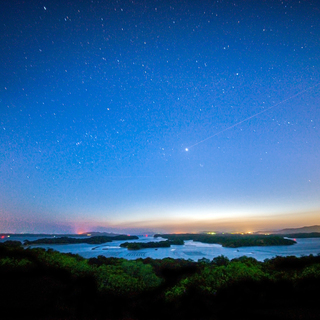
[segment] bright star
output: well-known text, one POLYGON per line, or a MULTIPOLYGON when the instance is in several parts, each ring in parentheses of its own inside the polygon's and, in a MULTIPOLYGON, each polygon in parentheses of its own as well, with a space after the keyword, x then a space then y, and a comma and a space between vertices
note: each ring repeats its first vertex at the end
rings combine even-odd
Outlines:
POLYGON ((189 151, 189 149, 187 148, 185 148, 185 151, 189 151))

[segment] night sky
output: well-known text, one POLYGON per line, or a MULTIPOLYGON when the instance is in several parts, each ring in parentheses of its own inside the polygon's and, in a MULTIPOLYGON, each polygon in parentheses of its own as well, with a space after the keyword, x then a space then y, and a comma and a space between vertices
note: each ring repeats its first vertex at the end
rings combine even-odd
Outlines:
POLYGON ((233 1, 91 0, 42 0, 12 0, 1 2, 0 18, 0 232, 51 232, 118 231, 133 232, 146 231, 193 232, 205 230, 245 231, 274 229, 320 224, 320 1, 303 1, 253 0, 233 1))

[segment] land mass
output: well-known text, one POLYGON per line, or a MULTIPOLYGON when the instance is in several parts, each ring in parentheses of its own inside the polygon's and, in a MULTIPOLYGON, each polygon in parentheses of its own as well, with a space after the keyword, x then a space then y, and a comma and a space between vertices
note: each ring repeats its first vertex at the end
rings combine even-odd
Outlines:
MULTIPOLYGON (((148 242, 126 242, 121 244, 121 247, 125 247, 129 250, 136 250, 150 248, 170 247, 172 245, 183 245, 185 240, 191 240, 206 243, 219 244, 225 247, 235 248, 249 246, 269 246, 292 245, 296 243, 296 241, 292 239, 287 239, 283 237, 285 236, 289 238, 308 237, 320 237, 320 233, 313 233, 309 234, 299 234, 275 235, 229 234, 155 234, 154 238, 161 237, 167 239, 166 241, 148 242)), ((48 244, 52 245, 61 244, 78 244, 82 243, 93 244, 102 244, 108 242, 125 240, 123 241, 132 240, 139 240, 138 236, 118 235, 112 236, 104 236, 80 237, 66 237, 68 236, 60 237, 44 238, 33 240, 24 240, 24 245, 31 245, 48 244)))
POLYGON ((298 233, 284 234, 285 237, 292 238, 319 238, 320 236, 320 232, 312 232, 308 233, 298 233))
POLYGON ((174 239, 176 240, 171 240, 152 242, 127 242, 120 244, 120 247, 125 247, 129 250, 138 250, 148 248, 156 248, 169 247, 172 245, 183 245, 184 243, 184 241, 180 239, 174 239))
POLYGON ((292 245, 296 243, 296 241, 290 239, 286 239, 281 236, 275 235, 257 235, 227 234, 155 234, 154 238, 161 237, 172 241, 177 240, 183 241, 188 240, 199 241, 197 242, 208 243, 219 244, 225 247, 233 247, 231 248, 250 246, 273 246, 288 245, 292 245))
POLYGON ((100 244, 117 240, 135 240, 139 238, 136 236, 120 235, 116 235, 118 236, 97 236, 82 238, 61 237, 57 238, 45 238, 34 240, 35 241, 25 240, 24 243, 25 245, 52 244, 78 244, 82 243, 93 244, 100 244))
POLYGON ((279 230, 269 231, 259 231, 254 233, 259 234, 263 233, 277 234, 282 234, 286 235, 288 234, 307 233, 312 233, 319 232, 320 234, 320 225, 314 225, 312 226, 307 226, 296 228, 287 228, 279 230))

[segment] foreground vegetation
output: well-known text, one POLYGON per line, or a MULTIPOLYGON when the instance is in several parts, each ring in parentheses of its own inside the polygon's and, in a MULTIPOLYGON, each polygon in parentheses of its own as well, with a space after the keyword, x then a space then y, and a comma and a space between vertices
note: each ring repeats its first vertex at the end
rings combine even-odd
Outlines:
POLYGON ((191 240, 201 242, 203 243, 220 244, 224 247, 230 247, 237 248, 235 247, 254 246, 269 246, 288 245, 292 245, 296 243, 296 241, 290 239, 286 239, 282 236, 274 235, 270 235, 234 234, 155 234, 154 236, 155 238, 160 237, 167 239, 171 241, 180 241, 191 240))
POLYGON ((252 258, 244 257, 230 260, 222 255, 211 260, 202 259, 197 262, 167 258, 162 260, 147 258, 148 259, 129 260, 100 256, 86 260, 79 255, 59 253, 51 249, 33 248, 24 249, 19 242, 8 241, 0 245, 0 279, 2 295, 1 306, 2 315, 6 315, 11 319, 133 319, 318 319, 320 314, 319 298, 320 274, 320 256, 292 257, 278 257, 260 262, 252 258))

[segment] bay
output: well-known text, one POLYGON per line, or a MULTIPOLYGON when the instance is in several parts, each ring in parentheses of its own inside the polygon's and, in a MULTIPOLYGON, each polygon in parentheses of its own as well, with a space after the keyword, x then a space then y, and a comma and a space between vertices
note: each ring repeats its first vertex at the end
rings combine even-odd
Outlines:
MULTIPOLYGON (((125 248, 121 248, 120 244, 126 241, 114 241, 99 245, 82 244, 54 245, 37 245, 31 247, 41 247, 47 249, 52 249, 64 253, 69 253, 78 254, 85 258, 90 258, 102 255, 108 257, 114 257, 123 258, 131 260, 142 258, 164 259, 168 257, 176 259, 190 259, 196 261, 203 258, 211 260, 220 255, 224 255, 230 259, 237 258, 244 256, 252 257, 260 261, 278 256, 295 256, 299 257, 312 254, 316 255, 320 254, 320 238, 305 238, 301 239, 296 239, 297 243, 293 245, 287 246, 244 247, 236 248, 225 248, 217 244, 208 244, 192 241, 185 241, 184 246, 173 245, 169 248, 153 248, 143 249, 135 251, 131 251, 125 248)), ((8 240, 17 240, 22 242, 25 240, 34 240, 37 238, 31 237, 13 236, 9 238, 0 239, 1 242, 8 240)), ((139 236, 139 240, 132 240, 132 242, 138 242, 161 241, 166 239, 160 238, 154 239, 153 237, 139 236)))

